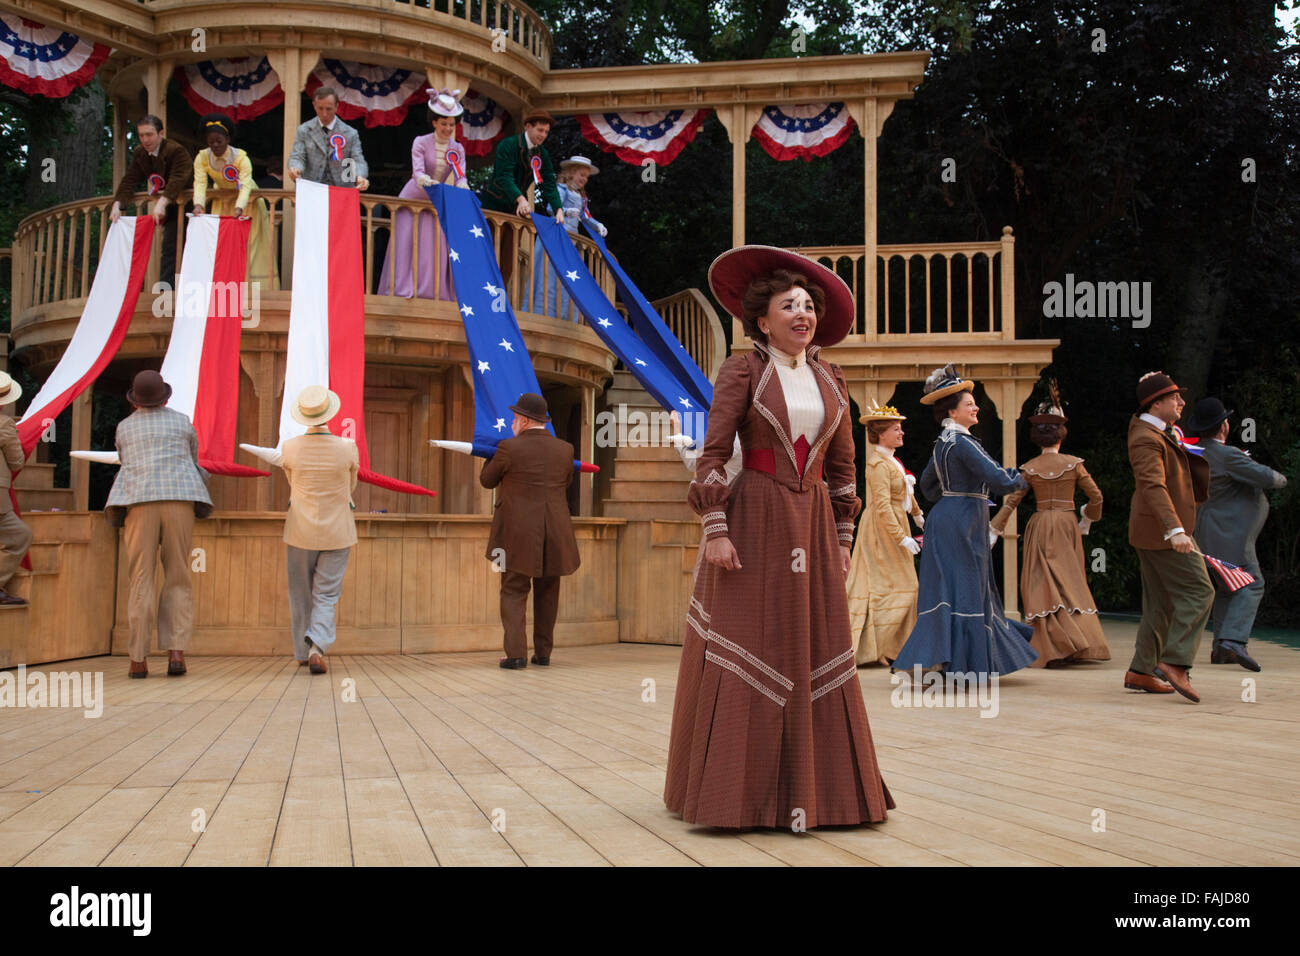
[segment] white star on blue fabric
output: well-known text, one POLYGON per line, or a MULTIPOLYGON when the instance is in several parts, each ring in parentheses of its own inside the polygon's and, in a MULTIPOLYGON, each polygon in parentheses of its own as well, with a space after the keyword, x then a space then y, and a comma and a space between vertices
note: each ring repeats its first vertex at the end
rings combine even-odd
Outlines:
POLYGON ((499 292, 498 288, 489 282, 485 284, 484 289, 489 295, 495 297, 499 292))
POLYGON ((459 262, 459 256, 457 252, 453 249, 449 249, 449 255, 452 261, 459 262))
POLYGON ((613 324, 608 318, 603 317, 597 320, 597 324, 604 328, 607 328, 613 324))
POLYGON ((464 316, 468 317, 474 314, 472 307, 466 304, 465 304, 460 307, 460 310, 464 316))
POLYGON ((484 234, 482 229, 476 225, 471 227, 470 231, 475 238, 482 238, 484 234))
POLYGON ((645 367, 648 364, 640 358, 635 358, 635 364, 645 367))
POLYGON ((578 272, 570 270, 565 273, 567 279, 571 281, 576 281, 578 278, 578 272))
POLYGON ((683 397, 679 397, 679 403, 688 409, 692 407, 690 401, 683 397))
POLYGON ((490 370, 490 366, 488 362, 481 359, 478 363, 478 370, 481 374, 490 370))
POLYGON ((503 418, 497 418, 494 428, 499 431, 506 427, 505 422, 503 418))
POLYGON ((508 352, 513 352, 512 342, 511 344, 508 340, 504 339, 498 344, 508 352))

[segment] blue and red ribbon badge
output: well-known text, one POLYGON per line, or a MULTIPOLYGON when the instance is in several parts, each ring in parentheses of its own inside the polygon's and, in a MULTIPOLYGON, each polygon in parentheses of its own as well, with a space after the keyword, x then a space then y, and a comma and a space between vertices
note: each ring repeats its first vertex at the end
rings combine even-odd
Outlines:
POLYGON ((542 162, 541 157, 536 155, 531 158, 530 163, 533 173, 534 183, 539 185, 543 182, 541 172, 542 162))
POLYGON ((329 142, 331 146, 331 151, 332 158, 336 161, 341 161, 346 144, 346 139, 342 134, 335 133, 330 137, 329 142))
POLYGON ((465 169, 465 161, 464 148, 458 143, 452 143, 447 150, 447 162, 452 168, 458 180, 463 180, 466 178, 465 169))
POLYGON ((165 185, 165 180, 163 176, 157 173, 149 174, 148 181, 148 195, 152 196, 163 189, 165 185))
POLYGON ((239 182, 239 171, 232 163, 227 163, 222 170, 222 177, 228 182, 235 184, 239 182))

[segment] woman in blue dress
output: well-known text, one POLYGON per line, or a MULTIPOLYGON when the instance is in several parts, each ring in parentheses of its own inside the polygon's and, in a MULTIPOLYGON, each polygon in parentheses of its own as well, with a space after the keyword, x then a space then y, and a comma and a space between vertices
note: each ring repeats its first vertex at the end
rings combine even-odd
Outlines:
MULTIPOLYGON (((561 163, 557 179, 557 188, 562 200, 565 230, 572 236, 579 235, 580 223, 583 219, 603 237, 608 234, 606 227, 590 215, 585 188, 588 179, 600 171, 590 160, 582 156, 574 156, 561 163)), ((536 239, 534 246, 534 268, 532 300, 532 312, 561 318, 570 318, 569 296, 543 249, 540 239, 536 239)))
POLYGON ((897 671, 937 667, 956 673, 1005 675, 1031 664, 1038 656, 1029 643, 1033 628, 1006 619, 993 574, 988 500, 991 494, 1002 495, 1027 487, 1017 469, 1000 467, 968 431, 977 422, 979 409, 973 395, 974 382, 960 379, 951 364, 932 373, 924 387, 923 404, 931 405, 943 429, 919 484, 926 497, 937 502, 927 517, 920 567, 917 621, 893 666, 897 671))

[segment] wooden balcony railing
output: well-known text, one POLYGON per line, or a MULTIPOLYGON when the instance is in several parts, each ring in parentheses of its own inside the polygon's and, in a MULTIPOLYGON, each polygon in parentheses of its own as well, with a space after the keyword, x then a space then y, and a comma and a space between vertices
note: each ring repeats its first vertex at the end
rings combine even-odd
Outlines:
POLYGON ((726 356, 725 336, 717 314, 711 303, 698 289, 690 288, 650 303, 674 335, 683 345, 710 381, 714 380, 719 368, 726 356))
POLYGON ((849 285, 858 304, 854 332, 866 340, 888 340, 896 337, 936 334, 1007 340, 1014 340, 1014 237, 1008 225, 998 242, 881 245, 876 248, 876 276, 877 302, 874 316, 866 317, 863 291, 865 248, 861 246, 804 247, 794 250, 832 267, 849 285))

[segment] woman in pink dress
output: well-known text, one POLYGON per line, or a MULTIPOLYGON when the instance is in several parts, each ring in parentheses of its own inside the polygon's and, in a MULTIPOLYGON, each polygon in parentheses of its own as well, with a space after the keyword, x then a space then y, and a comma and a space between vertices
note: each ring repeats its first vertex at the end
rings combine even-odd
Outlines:
MULTIPOLYGON (((377 284, 377 294, 447 300, 454 300, 454 290, 448 258, 448 246, 432 212, 419 212, 418 248, 413 250, 412 212, 399 208, 394 214, 392 232, 377 284), (412 261, 413 254, 419 257, 414 294, 412 261)), ((464 110, 458 101, 460 90, 430 90, 428 104, 432 114, 434 132, 416 138, 412 144, 412 177, 401 190, 398 198, 428 201, 425 185, 448 183, 460 188, 467 188, 464 148, 454 139, 456 119, 464 110)))

